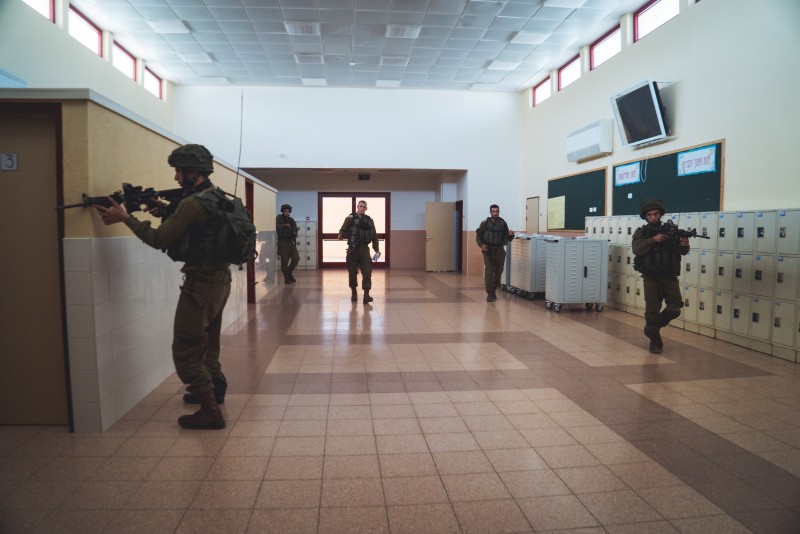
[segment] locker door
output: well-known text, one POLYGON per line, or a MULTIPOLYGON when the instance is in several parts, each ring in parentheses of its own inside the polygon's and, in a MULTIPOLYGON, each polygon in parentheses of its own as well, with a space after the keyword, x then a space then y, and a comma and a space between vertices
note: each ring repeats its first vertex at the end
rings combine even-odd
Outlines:
POLYGON ((583 262, 584 268, 581 273, 583 280, 583 300, 586 302, 601 302, 605 301, 605 296, 607 269, 603 269, 606 265, 606 256, 603 251, 605 247, 603 243, 595 241, 592 242, 584 241, 583 252, 583 262))
POLYGON ((732 291, 733 285, 733 274, 734 276, 733 264, 734 258, 732 253, 728 252, 717 252, 716 273, 717 273, 715 289, 727 291, 732 291))
POLYGON ((564 263, 567 275, 564 281, 564 302, 577 302, 582 300, 583 274, 583 262, 582 247, 578 245, 583 242, 571 240, 564 240, 564 249, 564 263))
POLYGON ((632 248, 629 243, 625 248, 624 270, 627 275, 635 276, 638 274, 634 268, 634 255, 632 251, 632 248))
POLYGON ((736 216, 737 220, 736 225, 736 236, 735 251, 740 252, 750 253, 754 250, 755 216, 754 212, 738 212, 736 216))
POLYGON ((700 213, 700 221, 697 234, 707 236, 711 239, 699 239, 701 250, 717 251, 719 218, 716 212, 700 213))
POLYGON ((623 303, 628 306, 634 306, 636 301, 635 297, 636 285, 636 277, 627 275, 624 277, 623 298, 623 303))
POLYGON ((800 210, 782 210, 777 213, 777 226, 776 237, 777 245, 776 250, 779 255, 796 255, 800 254, 800 210))
POLYGON ((753 256, 750 254, 742 254, 738 252, 734 254, 734 261, 733 290, 735 293, 752 294, 752 264, 753 256))
POLYGON ((732 299, 731 330, 735 333, 745 336, 749 336, 750 316, 750 296, 734 293, 732 299))
POLYGON ((635 296, 634 307, 641 309, 645 309, 644 288, 643 279, 637 276, 635 284, 635 296))
POLYGON ((697 229, 699 225, 700 213, 681 213, 679 217, 679 228, 691 231, 693 229, 697 229))
POLYGON ((752 294, 767 297, 772 297, 774 293, 775 279, 775 257, 772 255, 767 255, 755 254, 753 257, 753 265, 752 294))
POLYGON ((632 236, 636 229, 641 226, 642 221, 641 218, 635 215, 630 215, 626 217, 626 231, 625 240, 626 244, 630 244, 632 240, 632 236))
POLYGON ((793 301, 797 299, 798 289, 798 257, 794 256, 776 256, 775 280, 774 295, 776 299, 788 300, 793 301))
POLYGON ((699 250, 690 250, 686 256, 683 256, 681 262, 682 266, 680 279, 682 284, 697 286, 699 282, 699 250))
POLYGON ((713 327, 714 323, 714 291, 708 288, 700 287, 697 290, 697 323, 710 327, 713 327))
POLYGON ((618 243, 618 228, 620 217, 618 216, 609 217, 608 234, 607 238, 611 243, 616 244, 618 243))
POLYGON ((682 317, 686 322, 697 323, 697 287, 685 285, 681 288, 684 305, 682 312, 682 317))
POLYGON ((751 298, 750 309, 750 326, 749 335, 754 338, 764 341, 769 342, 772 328, 772 320, 771 320, 773 304, 772 300, 755 296, 751 298))
POLYGON ((755 252, 765 254, 775 254, 777 249, 777 241, 776 237, 777 227, 777 211, 763 211, 755 213, 755 252))
POLYGON ((715 291, 714 310, 714 327, 717 329, 727 331, 731 331, 732 311, 732 293, 725 291, 715 291))
POLYGON ((717 250, 734 252, 736 235, 736 225, 737 221, 735 213, 727 212, 720 212, 718 215, 717 250))
POLYGON ((793 349, 795 342, 795 325, 797 318, 797 309, 794 302, 775 300, 773 303, 773 312, 771 338, 772 343, 793 349))
POLYGON ((713 290, 716 276, 716 254, 713 252, 705 250, 701 250, 699 254, 699 268, 698 285, 713 290))

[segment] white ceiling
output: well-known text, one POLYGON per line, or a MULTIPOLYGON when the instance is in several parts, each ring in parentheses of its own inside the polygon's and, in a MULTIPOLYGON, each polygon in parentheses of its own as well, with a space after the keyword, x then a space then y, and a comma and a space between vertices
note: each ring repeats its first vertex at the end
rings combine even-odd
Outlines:
POLYGON ((235 85, 421 88, 459 90, 520 91, 542 80, 548 73, 576 55, 581 46, 590 44, 620 22, 620 17, 644 4, 643 0, 203 0, 72 0, 72 4, 102 27, 112 32, 118 42, 160 76, 179 85, 235 85))

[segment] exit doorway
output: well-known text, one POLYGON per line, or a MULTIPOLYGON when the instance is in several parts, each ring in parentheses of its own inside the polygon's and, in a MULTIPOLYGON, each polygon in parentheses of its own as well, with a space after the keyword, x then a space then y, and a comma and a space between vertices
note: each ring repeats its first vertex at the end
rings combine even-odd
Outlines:
POLYGON ((381 256, 378 261, 373 263, 373 268, 381 268, 390 267, 390 237, 390 205, 391 193, 356 193, 350 192, 336 193, 330 192, 324 193, 320 192, 318 196, 318 210, 320 224, 318 250, 320 250, 319 267, 346 267, 346 242, 338 239, 338 233, 346 218, 356 211, 357 204, 363 199, 367 204, 366 214, 374 220, 381 256))

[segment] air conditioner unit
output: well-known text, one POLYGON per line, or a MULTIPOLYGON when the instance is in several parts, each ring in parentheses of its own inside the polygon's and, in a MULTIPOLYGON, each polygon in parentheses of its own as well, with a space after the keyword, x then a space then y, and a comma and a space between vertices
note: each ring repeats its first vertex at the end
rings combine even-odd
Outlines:
POLYGON ((602 119, 569 133, 566 138, 566 155, 569 162, 578 162, 598 156, 610 154, 613 150, 613 132, 611 119, 602 119))

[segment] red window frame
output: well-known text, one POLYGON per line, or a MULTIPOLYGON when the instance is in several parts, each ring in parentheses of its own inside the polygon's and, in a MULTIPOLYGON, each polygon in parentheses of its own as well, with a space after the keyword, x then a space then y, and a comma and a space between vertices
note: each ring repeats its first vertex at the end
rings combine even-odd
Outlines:
POLYGON ((93 28, 96 30, 98 39, 97 47, 96 52, 98 56, 103 57, 102 36, 102 29, 78 9, 72 5, 70 5, 69 10, 74 13, 82 19, 93 28))
POLYGON ((620 32, 620 40, 621 38, 621 26, 617 25, 594 42, 590 46, 589 54, 590 58, 590 70, 594 70, 596 68, 594 55, 594 51, 595 47, 603 42, 616 32, 620 32))
POLYGON ((128 76, 133 80, 136 81, 137 79, 136 57, 132 54, 124 47, 116 41, 113 41, 112 46, 112 64, 113 62, 113 57, 116 49, 119 49, 133 61, 133 69, 132 76, 128 76))
MULTIPOLYGON (((163 80, 150 69, 147 67, 144 68, 145 73, 150 75, 154 77, 158 82, 158 88, 159 86, 158 93, 157 98, 163 99, 163 80)), ((144 79, 143 82, 144 84, 144 79)))
POLYGON ((563 64, 558 70, 558 91, 561 91, 563 89, 562 84, 562 73, 566 68, 571 66, 575 61, 580 59, 580 54, 578 54, 563 64))
MULTIPOLYGON (((546 78, 532 88, 532 106, 534 107, 542 103, 536 101, 536 90, 540 87, 545 84, 550 84, 551 80, 550 76, 547 76, 546 78)), ((552 96, 552 92, 548 97, 552 96)))

